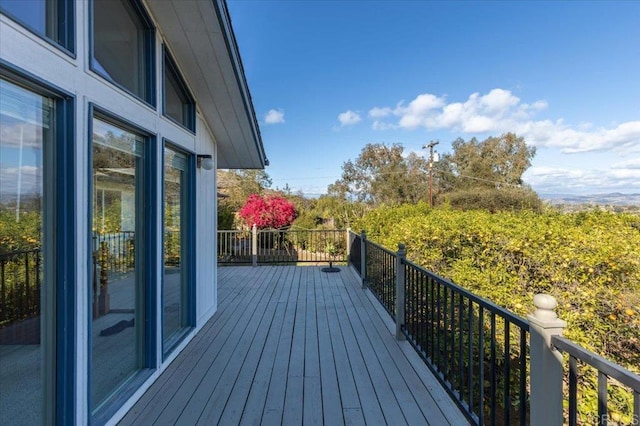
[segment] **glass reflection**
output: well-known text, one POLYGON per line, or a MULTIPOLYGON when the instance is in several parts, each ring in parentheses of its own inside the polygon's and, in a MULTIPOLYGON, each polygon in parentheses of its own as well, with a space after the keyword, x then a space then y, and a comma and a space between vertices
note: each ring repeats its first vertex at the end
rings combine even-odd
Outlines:
POLYGON ((105 76, 116 82, 144 100, 150 101, 149 94, 147 90, 151 65, 147 53, 152 47, 149 41, 149 31, 134 8, 131 1, 125 0, 93 0, 93 24, 94 56, 92 64, 93 68, 105 76))
POLYGON ((143 322, 144 277, 142 271, 141 251, 143 211, 142 199, 143 163, 145 147, 143 138, 99 119, 94 119, 92 152, 93 164, 93 191, 92 214, 93 221, 92 340, 92 409, 97 409, 144 365, 143 350, 144 337, 143 322))
POLYGON ((186 269, 184 264, 185 238, 185 218, 186 195, 185 175, 187 168, 187 160, 186 156, 165 146, 164 191, 164 262, 163 297, 163 343, 165 354, 182 335, 180 331, 188 326, 187 309, 187 290, 186 269))
POLYGON ((164 113, 189 129, 191 124, 192 108, 192 102, 183 88, 179 78, 165 57, 164 74, 164 113))
POLYGON ((48 288, 52 285, 43 264, 50 259, 43 259, 43 208, 44 202, 43 179, 43 151, 45 146, 52 147, 54 104, 52 99, 46 98, 4 80, 0 80, 0 385, 0 419, 8 420, 8 424, 42 424, 42 407, 45 402, 46 376, 55 366, 54 361, 46 357, 46 340, 52 338, 53 316, 46 322, 47 304, 52 301, 46 296, 48 288))
POLYGON ((22 23, 38 33, 60 42, 58 35, 58 14, 59 4, 58 0, 0 0, 0 9, 21 21, 22 23))

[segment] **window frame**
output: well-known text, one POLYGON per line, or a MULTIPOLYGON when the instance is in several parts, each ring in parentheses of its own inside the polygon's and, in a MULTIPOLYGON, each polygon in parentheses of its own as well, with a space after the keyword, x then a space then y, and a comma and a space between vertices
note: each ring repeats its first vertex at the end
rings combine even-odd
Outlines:
POLYGON ((75 228, 77 215, 76 190, 76 170, 75 121, 76 99, 72 94, 26 71, 0 59, 0 78, 43 96, 53 98, 55 105, 55 141, 47 152, 51 162, 50 167, 43 169, 43 193, 48 192, 52 214, 43 219, 43 228, 50 230, 49 243, 45 241, 42 251, 51 258, 53 287, 53 297, 46 301, 48 319, 53 322, 52 335, 46 337, 49 348, 45 348, 44 368, 52 370, 45 374, 44 385, 43 417, 44 423, 69 424, 74 422, 76 405, 76 354, 77 348, 76 333, 78 320, 76 310, 76 269, 77 249, 75 228))
POLYGON ((163 151, 161 168, 162 172, 161 184, 162 212, 161 223, 163 231, 161 235, 162 259, 162 272, 160 288, 162 314, 164 313, 164 236, 165 211, 164 207, 165 187, 165 163, 164 148, 168 148, 187 156, 187 169, 185 173, 185 193, 181 195, 186 201, 184 216, 187 230, 181 237, 181 241, 187 254, 184 258, 184 279, 186 283, 186 325, 180 330, 178 335, 171 339, 168 346, 165 346, 164 333, 164 316, 161 315, 160 328, 162 355, 163 362, 168 358, 184 339, 196 327, 196 289, 195 285, 196 269, 195 257, 196 249, 196 235, 195 231, 196 219, 196 198, 195 181, 196 157, 195 153, 187 151, 183 148, 163 137, 163 151))
POLYGON ((0 2, 0 12, 27 30, 60 50, 72 58, 76 59, 76 43, 75 34, 76 12, 74 0, 58 0, 57 11, 57 34, 59 41, 39 31, 26 23, 21 19, 5 9, 3 9, 0 2))
POLYGON ((162 112, 163 116, 194 134, 196 130, 196 122, 195 118, 196 114, 196 104, 195 100, 180 71, 167 46, 163 43, 162 48, 163 63, 162 64, 162 112), (187 123, 183 123, 168 115, 166 111, 166 72, 169 71, 178 84, 179 88, 185 96, 189 102, 186 104, 188 111, 187 123))
POLYGON ((146 10, 141 0, 122 0, 128 3, 132 10, 140 20, 145 28, 144 35, 144 50, 143 61, 146 63, 144 76, 145 80, 144 84, 145 88, 146 97, 142 97, 135 93, 94 66, 95 56, 95 29, 94 20, 95 6, 94 4, 95 0, 88 1, 89 17, 89 26, 88 30, 89 44, 89 69, 101 78, 151 107, 155 110, 157 106, 156 73, 157 66, 156 62, 156 31, 155 26, 150 16, 146 10))
MULTIPOLYGON (((145 154, 142 175, 143 206, 147 209, 139 214, 146 218, 143 228, 145 244, 142 252, 143 296, 141 301, 144 305, 142 316, 144 321, 142 358, 142 365, 131 378, 121 384, 114 395, 108 398, 99 406, 94 409, 92 398, 93 366, 92 309, 87 309, 87 330, 88 336, 86 349, 87 353, 87 382, 88 390, 86 398, 87 410, 92 423, 102 424, 107 422, 131 397, 158 368, 157 345, 158 340, 157 305, 158 279, 158 263, 157 248, 160 240, 156 231, 160 213, 154 207, 158 203, 156 185, 158 171, 156 135, 134 123, 93 103, 89 103, 87 135, 88 156, 87 169, 89 178, 93 172, 93 122, 95 118, 143 137, 145 145, 145 154)), ((92 233, 93 215, 90 196, 86 204, 88 214, 87 229, 87 284, 88 288, 86 304, 90 307, 92 303, 92 233)), ((93 179, 89 179, 88 195, 93 193, 93 179)))

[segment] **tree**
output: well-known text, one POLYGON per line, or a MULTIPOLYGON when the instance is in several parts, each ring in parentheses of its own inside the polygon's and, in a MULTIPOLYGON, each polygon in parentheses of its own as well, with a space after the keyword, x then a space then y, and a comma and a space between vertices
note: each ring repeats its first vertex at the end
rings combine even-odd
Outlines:
POLYGON ((359 156, 355 161, 349 160, 342 165, 342 177, 328 188, 329 195, 343 199, 374 204, 390 204, 413 203, 425 198, 428 190, 428 164, 426 160, 414 153, 405 154, 403 146, 399 144, 394 144, 390 146, 383 144, 367 144, 362 150, 359 156))
POLYGON ((240 217, 244 220, 246 225, 251 227, 255 224, 259 229, 272 228, 278 229, 288 226, 296 219, 296 210, 294 205, 284 197, 272 195, 263 197, 257 194, 250 194, 244 205, 239 212, 240 217))
POLYGON ((265 170, 241 170, 235 169, 233 170, 218 170, 217 175, 219 191, 226 196, 221 203, 228 207, 235 212, 242 207, 249 195, 254 194, 263 194, 272 184, 271 178, 265 170))
POLYGON ((535 155, 536 151, 535 147, 528 147, 523 137, 518 137, 513 133, 506 133, 499 137, 490 137, 480 143, 475 137, 466 142, 460 137, 452 143, 453 153, 444 155, 442 159, 442 170, 455 178, 450 181, 453 190, 461 190, 473 188, 494 188, 501 185, 519 186, 523 185, 522 175, 531 165, 531 161, 535 155))
POLYGON ((534 147, 527 146, 523 137, 519 137, 512 133, 507 133, 497 137, 489 137, 480 143, 475 137, 466 142, 460 138, 452 143, 453 153, 444 155, 438 169, 442 191, 438 201, 446 200, 453 207, 465 209, 482 209, 491 211, 528 209, 542 210, 542 202, 534 191, 523 183, 522 175, 530 166, 536 151, 534 147))

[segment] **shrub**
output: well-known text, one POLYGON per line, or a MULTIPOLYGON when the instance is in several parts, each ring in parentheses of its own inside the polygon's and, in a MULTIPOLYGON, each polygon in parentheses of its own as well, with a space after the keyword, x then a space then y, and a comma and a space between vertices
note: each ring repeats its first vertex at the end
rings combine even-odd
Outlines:
POLYGON ((257 194, 252 194, 247 199, 244 205, 239 212, 240 217, 244 220, 246 225, 250 227, 255 224, 259 229, 272 228, 276 229, 288 226, 293 222, 296 217, 296 211, 295 207, 290 201, 283 197, 279 196, 267 196, 263 197, 257 194))

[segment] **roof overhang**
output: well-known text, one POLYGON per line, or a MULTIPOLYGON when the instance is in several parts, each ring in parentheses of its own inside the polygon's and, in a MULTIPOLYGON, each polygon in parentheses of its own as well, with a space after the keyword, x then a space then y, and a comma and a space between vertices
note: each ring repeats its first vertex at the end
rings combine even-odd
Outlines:
POLYGON ((218 156, 217 160, 218 168, 262 169, 268 164, 246 79, 227 8, 224 0, 146 0, 149 8, 159 26, 159 30, 169 45, 170 51, 194 95, 198 108, 216 140, 218 156))

